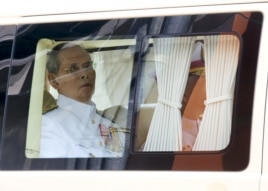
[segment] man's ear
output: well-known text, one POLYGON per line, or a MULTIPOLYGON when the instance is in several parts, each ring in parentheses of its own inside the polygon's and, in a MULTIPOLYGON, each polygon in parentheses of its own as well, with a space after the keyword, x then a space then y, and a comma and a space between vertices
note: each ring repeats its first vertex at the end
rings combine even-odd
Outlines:
POLYGON ((48 79, 51 85, 52 86, 56 89, 58 89, 59 84, 58 83, 56 79, 56 75, 52 73, 48 73, 48 79))

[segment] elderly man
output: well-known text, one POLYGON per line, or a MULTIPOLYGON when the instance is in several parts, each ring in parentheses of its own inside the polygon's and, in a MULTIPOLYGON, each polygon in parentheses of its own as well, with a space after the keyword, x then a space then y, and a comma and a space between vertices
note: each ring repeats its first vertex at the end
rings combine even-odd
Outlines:
POLYGON ((124 149, 124 137, 117 135, 114 130, 117 126, 108 119, 101 116, 96 110, 96 106, 91 100, 95 87, 95 80, 96 74, 93 68, 93 63, 88 53, 80 45, 63 43, 58 45, 50 52, 47 64, 48 78, 51 85, 58 91, 57 108, 44 114, 42 118, 42 126, 39 158, 83 158, 88 157, 105 158, 122 157, 124 149))

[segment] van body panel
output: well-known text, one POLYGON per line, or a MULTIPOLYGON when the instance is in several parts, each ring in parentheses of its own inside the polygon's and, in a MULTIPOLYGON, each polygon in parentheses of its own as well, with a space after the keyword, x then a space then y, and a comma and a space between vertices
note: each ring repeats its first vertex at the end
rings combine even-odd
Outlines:
MULTIPOLYGON (((268 63, 267 51, 268 49, 268 22, 267 18, 268 2, 264 0, 255 1, 249 0, 220 0, 212 3, 210 0, 202 1, 155 1, 154 3, 148 2, 131 1, 124 3, 106 2, 98 1, 91 5, 87 2, 81 1, 76 2, 77 6, 71 4, 67 4, 66 1, 49 1, 44 2, 29 1, 36 9, 30 8, 29 4, 24 2, 22 6, 16 5, 20 9, 14 8, 14 2, 10 1, 4 4, 12 9, 3 9, 0 13, 0 25, 4 26, 9 25, 16 25, 50 23, 78 21, 91 21, 109 19, 117 19, 162 16, 185 15, 196 15, 254 11, 263 13, 263 22, 260 40, 256 73, 252 114, 250 142, 249 161, 247 167, 242 170, 236 171, 224 171, 218 170, 210 171, 206 170, 194 171, 183 170, 167 171, 146 171, 142 170, 110 171, 54 171, 38 170, 32 171, 26 170, 6 171, 0 170, 0 190, 37 190, 71 190, 78 189, 82 191, 90 189, 111 190, 128 190, 132 191, 141 190, 180 190, 193 191, 197 190, 204 191, 232 191, 239 190, 266 191, 268 187, 268 132, 267 127, 268 114, 266 105, 268 101, 267 95, 268 63), (63 9, 64 4, 68 5, 63 9)), ((176 162, 181 162, 181 157, 174 161, 173 154, 170 160, 172 165, 176 166, 176 162)), ((0 125, 4 124, 4 120, 2 120, 0 125)), ((135 158, 130 162, 135 163, 135 158)), ((149 160, 154 160, 153 157, 149 160)))
POLYGON ((0 187, 2 189, 16 190, 22 188, 26 188, 30 191, 35 191, 37 186, 42 191, 51 188, 51 185, 43 184, 44 178, 48 183, 53 182, 53 188, 57 188, 58 190, 62 190, 64 184, 69 185, 63 189, 68 191, 78 188, 81 190, 88 190, 88 186, 83 186, 90 184, 90 187, 96 189, 105 190, 108 184, 111 190, 123 190, 127 188, 128 190, 133 191, 138 189, 145 190, 153 189, 159 191, 166 189, 173 191, 183 188, 183 190, 190 191, 200 190, 201 191, 212 191, 219 190, 234 191, 239 189, 259 190, 259 175, 254 173, 249 173, 245 174, 239 173, 221 173, 215 172, 211 173, 201 172, 162 172, 160 173, 151 171, 145 172, 136 171, 132 172, 100 172, 96 171, 92 172, 64 172, 56 171, 58 172, 49 171, 45 173, 36 171, 38 172, 1 172, 1 178, 4 180, 0 187), (115 184, 114 180, 120 180, 120 184, 115 184), (30 176, 32 184, 29 187, 29 180, 30 176), (106 184, 101 184, 104 178, 106 184), (15 180, 17 184, 12 184, 15 180))
POLYGON ((140 0, 124 2, 117 0, 112 2, 108 2, 104 0, 97 1, 99 3, 90 4, 82 0, 75 1, 75 3, 70 1, 65 1, 61 0, 57 1, 50 0, 46 1, 38 1, 28 0, 23 3, 17 0, 11 0, 3 3, 3 7, 6 7, 1 10, 0 17, 16 17, 27 16, 50 15, 54 15, 75 13, 115 11, 130 10, 155 9, 161 8, 178 7, 192 7, 192 8, 200 6, 209 5, 207 6, 216 5, 239 4, 256 3, 267 2, 264 0, 254 0, 256 1, 248 0, 220 0, 213 2, 209 0, 205 0, 201 2, 197 0, 187 1, 188 0, 174 1, 170 0, 166 1, 157 0, 153 3, 140 0))
MULTIPOLYGON (((268 151, 267 147, 268 143, 267 138, 268 140, 267 122, 268 117, 267 112, 267 108, 266 106, 265 119, 265 126, 263 134, 264 138, 263 147, 263 158, 262 169, 262 173, 260 183, 260 191, 264 191, 268 189, 268 166, 267 162, 264 161, 267 161, 268 157, 268 151)), ((267 100, 267 97, 266 98, 267 100)))

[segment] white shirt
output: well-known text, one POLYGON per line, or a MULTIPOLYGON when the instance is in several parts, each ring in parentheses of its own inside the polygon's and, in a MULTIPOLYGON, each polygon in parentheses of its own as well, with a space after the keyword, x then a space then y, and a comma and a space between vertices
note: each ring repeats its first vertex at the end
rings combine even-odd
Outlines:
POLYGON ((43 115, 42 120, 42 126, 40 148, 40 158, 73 158, 96 157, 118 157, 122 156, 123 152, 115 152, 108 148, 112 147, 107 147, 102 136, 101 137, 99 125, 101 124, 107 127, 111 126, 117 126, 109 120, 96 113, 96 107, 94 103, 86 104, 82 103, 66 97, 62 95, 59 95, 57 103, 59 107, 43 115))

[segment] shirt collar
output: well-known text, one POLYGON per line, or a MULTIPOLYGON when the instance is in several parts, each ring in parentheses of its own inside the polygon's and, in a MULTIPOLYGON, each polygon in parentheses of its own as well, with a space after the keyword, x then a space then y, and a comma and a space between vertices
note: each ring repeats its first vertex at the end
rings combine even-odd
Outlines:
POLYGON ((61 94, 59 94, 58 98, 57 103, 59 106, 60 107, 71 112, 77 116, 82 119, 86 119, 96 113, 96 107, 95 103, 91 102, 88 104, 83 103, 67 97, 61 94))

